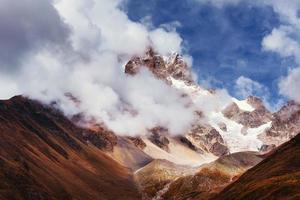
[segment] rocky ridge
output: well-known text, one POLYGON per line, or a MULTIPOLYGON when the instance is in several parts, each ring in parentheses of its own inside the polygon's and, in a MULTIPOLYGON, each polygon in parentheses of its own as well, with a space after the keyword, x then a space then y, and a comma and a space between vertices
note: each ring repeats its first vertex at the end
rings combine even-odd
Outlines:
MULTIPOLYGON (((297 103, 289 103, 276 113, 270 112, 264 105, 261 99, 251 96, 246 99, 241 101, 231 97, 231 102, 226 106, 213 111, 212 113, 206 113, 208 120, 203 123, 203 113, 201 109, 195 111, 199 116, 199 121, 181 137, 180 141, 199 153, 210 153, 216 156, 221 156, 240 151, 269 151, 282 143, 287 141, 295 135, 300 127, 297 103), (289 117, 283 117, 285 113, 290 113, 289 117)), ((132 75, 136 74, 143 68, 150 70, 157 78, 166 81, 168 84, 182 92, 183 95, 190 97, 191 101, 196 105, 198 100, 202 98, 212 97, 215 95, 215 91, 202 88, 193 80, 193 76, 191 70, 179 54, 173 54, 169 57, 164 57, 159 55, 151 49, 143 56, 132 58, 125 66, 125 73, 132 75)), ((164 150, 168 151, 168 138, 171 134, 166 134, 167 130, 164 130, 164 135, 160 138, 164 141, 153 140, 153 134, 149 139, 164 150)), ((155 133, 155 137, 159 138, 159 133, 155 133)))

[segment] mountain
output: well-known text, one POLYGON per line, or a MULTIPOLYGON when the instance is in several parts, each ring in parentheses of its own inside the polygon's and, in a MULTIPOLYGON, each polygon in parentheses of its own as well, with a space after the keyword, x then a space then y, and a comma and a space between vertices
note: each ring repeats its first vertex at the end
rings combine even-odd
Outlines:
POLYGON ((130 199, 140 199, 139 193, 132 176, 131 171, 121 165, 106 154, 105 151, 111 151, 114 144, 115 137, 110 133, 103 130, 93 131, 77 127, 68 119, 62 115, 59 111, 32 100, 19 96, 0 102, 0 199, 26 199, 31 200, 52 199, 122 199, 125 195, 130 199))
POLYGON ((300 133, 290 141, 282 145, 268 156, 267 158, 244 174, 235 182, 227 187, 212 200, 249 200, 247 199, 267 200, 271 199, 275 200, 279 199, 292 200, 300 199, 300 164, 299 160, 300 150, 300 133))
MULTIPOLYGON (((274 155, 284 147, 280 145, 294 137, 300 130, 300 105, 295 102, 289 102, 278 111, 273 113, 267 109, 262 100, 251 96, 244 100, 239 100, 230 96, 223 91, 206 89, 198 85, 191 70, 182 57, 177 54, 173 54, 168 57, 160 56, 151 49, 142 56, 137 56, 131 59, 125 66, 125 72, 130 76, 135 76, 143 68, 148 69, 158 79, 164 82, 187 98, 197 118, 190 128, 179 135, 173 133, 165 127, 158 126, 149 129, 147 133, 136 137, 120 135, 111 131, 103 124, 96 124, 92 122, 88 126, 82 127, 80 123, 83 116, 79 115, 66 117, 61 111, 57 110, 57 101, 47 105, 20 95, 0 102, 0 199, 125 199, 180 199, 209 199, 221 191, 231 183, 235 184, 241 180, 246 181, 241 174, 251 172, 251 168, 267 161, 262 161, 267 153, 272 155, 265 160, 274 160, 273 165, 283 167, 284 163, 274 155), (273 151, 280 146, 274 153, 268 153, 273 151)), ((80 103, 71 93, 64 94, 76 104, 80 103)), ((284 160, 295 156, 291 149, 284 160)), ((264 166, 264 170, 269 170, 269 166, 264 166)))
POLYGON ((135 172, 135 178, 143 195, 144 199, 208 199, 220 191, 235 180, 246 171, 263 160, 263 154, 271 151, 283 143, 290 140, 300 131, 300 105, 294 102, 289 102, 278 111, 273 113, 268 110, 261 99, 251 96, 244 100, 238 100, 229 96, 229 100, 226 104, 222 103, 223 97, 216 91, 203 88, 196 83, 190 70, 179 55, 175 54, 168 58, 160 56, 151 51, 143 57, 136 57, 125 66, 125 72, 134 75, 143 67, 147 68, 157 77, 176 89, 189 98, 196 108, 195 113, 199 114, 199 121, 194 124, 191 129, 179 137, 174 136, 162 127, 154 131, 150 131, 150 136, 141 138, 145 143, 144 152, 149 155, 155 160, 135 172), (202 157, 197 158, 203 162, 193 162, 188 155, 186 148, 202 157), (216 106, 209 110, 204 110, 196 104, 208 106, 207 101, 215 101, 216 106), (169 147, 174 145, 178 150, 183 146, 186 150, 174 151, 169 147), (153 147, 151 151, 146 150, 153 147))
POLYGON ((213 162, 196 167, 190 167, 175 164, 165 160, 156 160, 135 172, 135 178, 139 184, 140 190, 141 190, 145 200, 149 199, 174 199, 178 200, 191 199, 206 199, 222 190, 226 186, 238 178, 243 173, 263 160, 264 157, 254 152, 241 152, 223 156, 213 162))
MULTIPOLYGON (((160 56, 151 49, 143 56, 136 56, 125 65, 125 73, 132 75, 137 74, 143 67, 152 72, 157 78, 164 81, 177 90, 190 99, 191 104, 195 107, 195 113, 199 115, 199 120, 179 138, 180 142, 199 154, 211 155, 217 158, 218 157, 232 153, 244 151, 255 151, 268 152, 283 143, 291 139, 300 129, 300 105, 294 102, 289 102, 277 112, 273 113, 267 109, 262 100, 257 97, 251 96, 244 100, 239 100, 216 90, 211 90, 201 87, 193 78, 193 73, 181 56, 175 53, 169 57, 160 56)), ((161 134, 167 140, 171 140, 175 138, 163 127, 159 127, 164 131, 156 131, 156 137, 161 134)), ((165 143, 163 147, 154 142, 155 145, 168 152, 168 144, 165 143)))
POLYGON ((277 146, 281 144, 286 141, 288 141, 300 132, 300 105, 293 101, 290 101, 285 105, 277 112, 273 114, 273 117, 272 124, 271 128, 259 136, 264 143, 270 145, 277 146))

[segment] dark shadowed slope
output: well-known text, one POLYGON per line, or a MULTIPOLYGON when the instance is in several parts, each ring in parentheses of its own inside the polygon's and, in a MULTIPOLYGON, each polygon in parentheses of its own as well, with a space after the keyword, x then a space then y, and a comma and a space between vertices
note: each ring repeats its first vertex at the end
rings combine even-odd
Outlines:
POLYGON ((300 135, 298 134, 295 138, 281 146, 263 161, 248 171, 235 182, 226 188, 213 199, 216 200, 284 200, 300 200, 300 135))
POLYGON ((22 97, 15 97, 6 101, 0 101, 0 199, 26 199, 30 200, 51 199, 94 199, 125 199, 141 199, 133 181, 131 173, 125 168, 104 154, 101 149, 108 150, 112 148, 115 139, 103 130, 96 132, 85 130, 77 127, 57 111, 46 107, 35 101, 32 101, 22 97))

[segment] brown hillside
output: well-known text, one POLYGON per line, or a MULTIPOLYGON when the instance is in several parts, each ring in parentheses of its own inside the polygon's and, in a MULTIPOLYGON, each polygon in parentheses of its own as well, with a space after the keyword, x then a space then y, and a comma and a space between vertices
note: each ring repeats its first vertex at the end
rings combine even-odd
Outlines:
POLYGON ((103 130, 96 132, 86 130, 79 128, 57 111, 34 101, 18 96, 6 101, 0 101, 0 199, 26 199, 30 200, 59 199, 82 199, 86 200, 91 199, 109 199, 113 200, 118 199, 141 199, 133 181, 131 173, 126 169, 106 155, 101 149, 112 149, 115 142, 113 136, 103 130))
POLYGON ((300 199, 300 136, 299 134, 294 138, 281 146, 263 161, 245 173, 235 182, 226 188, 213 199, 216 200, 287 200, 296 200, 300 199))

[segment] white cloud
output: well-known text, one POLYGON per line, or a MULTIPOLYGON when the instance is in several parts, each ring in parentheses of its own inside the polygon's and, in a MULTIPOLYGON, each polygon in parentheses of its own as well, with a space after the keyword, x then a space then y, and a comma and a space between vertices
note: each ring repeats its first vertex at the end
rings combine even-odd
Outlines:
MULTIPOLYGON (((188 98, 182 96, 180 92, 172 88, 164 82, 155 78, 149 71, 143 71, 134 77, 124 74, 124 63, 137 54, 143 54, 151 44, 159 54, 167 55, 173 51, 181 52, 182 39, 174 29, 167 30, 163 28, 151 29, 141 23, 131 21, 119 7, 124 2, 120 0, 57 0, 55 6, 61 18, 70 30, 70 37, 65 39, 69 46, 60 48, 59 44, 55 47, 46 45, 38 49, 34 53, 28 52, 25 57, 21 59, 17 74, 10 80, 0 79, 9 84, 4 91, 0 90, 1 96, 4 98, 18 92, 47 103, 56 101, 58 107, 70 116, 75 114, 84 113, 85 122, 95 121, 99 123, 103 123, 118 134, 134 135, 139 134, 145 134, 148 129, 158 126, 163 126, 169 129, 172 134, 179 134, 185 131, 195 119, 194 110, 189 104, 188 98), (67 94, 71 94, 81 103, 76 103, 67 94)), ((2 8, 7 5, 1 4, 2 8)))
POLYGON ((300 103, 300 95, 299 91, 300 85, 300 68, 295 68, 297 69, 290 70, 287 77, 282 78, 279 84, 280 93, 283 95, 287 96, 287 97, 296 101, 300 103))
POLYGON ((165 55, 171 52, 177 52, 181 53, 181 48, 180 48, 182 41, 181 37, 175 32, 174 31, 170 32, 166 32, 164 29, 160 28, 150 32, 150 38, 153 44, 154 48, 158 50, 158 51, 161 55, 165 55))
MULTIPOLYGON (((274 0, 276 1, 269 2, 273 7, 276 12, 280 15, 281 20, 284 25, 282 25, 278 28, 274 28, 271 34, 265 37, 262 43, 264 49, 278 53, 281 57, 293 57, 298 65, 300 65, 300 39, 299 35, 300 25, 300 19, 298 14, 300 10, 300 1, 296 0, 286 1, 274 0)), ((287 76, 281 79, 278 85, 280 93, 285 96, 296 101, 300 102, 300 99, 297 90, 299 88, 300 78, 299 67, 290 71, 287 76)))
POLYGON ((234 86, 235 90, 235 96, 236 96, 240 99, 245 99, 250 96, 255 96, 261 98, 261 99, 268 110, 275 112, 282 106, 283 102, 281 98, 276 102, 269 101, 271 100, 271 96, 270 92, 268 88, 262 84, 249 78, 242 76, 240 76, 236 81, 234 86))
POLYGON ((5 74, 0 74, 0 99, 8 99, 12 97, 17 94, 19 94, 18 86, 14 80, 12 78, 5 74))
POLYGON ((236 94, 239 98, 244 99, 250 96, 260 96, 264 97, 269 94, 269 92, 267 88, 261 84, 249 78, 242 76, 240 76, 236 81, 235 90, 236 88, 236 94))
MULTIPOLYGON (((300 0, 250 0, 196 0, 199 2, 206 3, 210 3, 220 8, 227 5, 235 5, 239 3, 246 3, 255 6, 270 6, 278 15, 280 19, 281 25, 273 29, 271 33, 265 36, 262 41, 262 46, 263 50, 277 53, 283 57, 293 57, 298 65, 300 65, 300 38, 299 34, 300 28, 300 19, 299 15, 300 9, 300 0)), ((295 89, 299 86, 300 74, 300 67, 290 71, 286 77, 282 78, 278 85, 281 94, 285 95, 289 98, 299 101, 299 98, 295 89)), ((254 86, 259 88, 257 84, 249 84, 252 85, 250 88, 244 87, 244 89, 240 89, 240 95, 244 97, 247 93, 251 93, 251 87, 254 86)), ((248 82, 244 80, 241 79, 240 82, 248 82)))
POLYGON ((74 46, 78 51, 82 48, 86 49, 86 45, 89 45, 94 50, 96 49, 100 51, 116 51, 120 54, 127 54, 131 55, 144 53, 145 48, 152 44, 153 44, 157 51, 163 54, 166 54, 172 51, 180 52, 182 39, 175 31, 167 31, 161 28, 150 30, 145 25, 131 21, 126 14, 126 13, 119 9, 119 5, 124 1, 120 0, 97 0, 99 1, 87 0, 84 1, 80 0, 60 0, 55 6, 66 21, 74 29, 72 38, 74 46))
POLYGON ((279 28, 273 29, 272 33, 264 38, 262 42, 263 48, 264 50, 268 51, 272 51, 278 53, 283 57, 288 57, 293 56, 299 64, 300 62, 300 48, 299 43, 295 40, 289 37, 289 34, 292 34, 294 30, 290 27, 282 26, 279 28))

